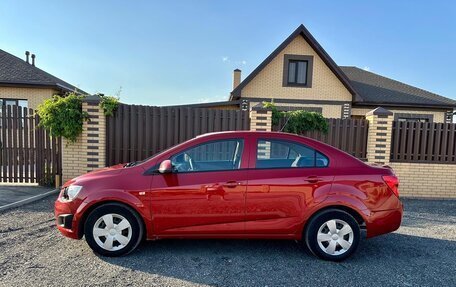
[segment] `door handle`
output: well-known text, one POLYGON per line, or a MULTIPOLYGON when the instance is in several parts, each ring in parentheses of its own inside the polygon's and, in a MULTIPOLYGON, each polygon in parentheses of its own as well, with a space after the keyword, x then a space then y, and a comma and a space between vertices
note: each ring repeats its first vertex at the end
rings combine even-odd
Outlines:
POLYGON ((316 183, 322 181, 323 179, 317 176, 309 176, 305 178, 305 182, 306 181, 310 183, 316 183))
POLYGON ((229 188, 234 188, 242 184, 240 183, 242 182, 232 181, 228 181, 224 183, 223 186, 229 188))

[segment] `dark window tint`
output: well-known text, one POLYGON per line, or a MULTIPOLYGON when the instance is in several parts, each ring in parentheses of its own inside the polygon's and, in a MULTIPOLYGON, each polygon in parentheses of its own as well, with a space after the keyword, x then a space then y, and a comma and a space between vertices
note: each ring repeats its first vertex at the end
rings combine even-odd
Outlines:
POLYGON ((11 106, 19 106, 24 108, 28 107, 28 101, 26 100, 13 99, 9 99, 3 98, 5 99, 0 99, 0 105, 11 106))
POLYGON ((243 148, 243 140, 224 140, 220 141, 217 141, 205 143, 189 149, 172 157, 171 160, 173 167, 177 172, 187 172, 228 170, 239 169, 240 167, 243 148))
POLYGON ((288 83, 295 84, 306 85, 307 83, 307 71, 308 61, 307 61, 290 60, 288 66, 288 83))
POLYGON ((429 122, 429 118, 424 118, 414 117, 406 118, 398 117, 397 121, 410 122, 429 122))
POLYGON ((328 166, 329 162, 327 157, 311 148, 301 144, 294 142, 275 140, 259 140, 257 146, 257 153, 256 168, 279 168, 302 167, 323 167, 328 166))

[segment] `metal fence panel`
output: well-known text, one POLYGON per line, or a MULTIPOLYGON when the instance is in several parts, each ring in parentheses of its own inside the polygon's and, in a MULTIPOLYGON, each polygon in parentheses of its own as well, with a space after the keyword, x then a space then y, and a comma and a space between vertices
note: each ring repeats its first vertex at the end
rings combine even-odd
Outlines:
MULTIPOLYGON (((328 123, 328 133, 324 133, 319 131, 304 131, 298 134, 323 142, 346 152, 362 160, 366 160, 368 129, 368 121, 364 119, 338 119, 333 118, 329 119, 326 119, 328 123)), ((285 125, 286 119, 284 118, 280 120, 279 125, 273 126, 273 130, 278 131, 285 125)))
POLYGON ((456 124, 448 123, 431 123, 417 122, 393 121, 392 144, 390 159, 393 162, 408 162, 431 163, 437 163, 456 164, 456 124))
POLYGON ((107 142, 106 146, 107 152, 107 165, 130 162, 144 159, 167 148, 192 138, 198 135, 210 132, 237 130, 249 130, 250 126, 249 115, 248 111, 234 110, 219 110, 183 107, 158 107, 121 104, 113 116, 107 118, 107 142))
POLYGON ((8 106, 1 106, 0 139, 0 176, 1 182, 20 183, 37 183, 43 185, 50 184, 54 181, 55 175, 61 175, 61 150, 62 144, 60 139, 51 137, 43 128, 39 127, 39 118, 32 109, 25 108, 18 106, 8 106))

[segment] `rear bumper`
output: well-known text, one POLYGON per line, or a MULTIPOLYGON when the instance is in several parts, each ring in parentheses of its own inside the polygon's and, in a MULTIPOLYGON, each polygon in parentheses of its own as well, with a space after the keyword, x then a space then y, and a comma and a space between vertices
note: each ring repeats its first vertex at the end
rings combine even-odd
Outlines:
POLYGON ((367 231, 367 238, 368 238, 388 233, 392 232, 396 230, 400 227, 402 220, 403 212, 403 208, 401 203, 399 208, 394 209, 381 211, 371 212, 366 223, 367 231))

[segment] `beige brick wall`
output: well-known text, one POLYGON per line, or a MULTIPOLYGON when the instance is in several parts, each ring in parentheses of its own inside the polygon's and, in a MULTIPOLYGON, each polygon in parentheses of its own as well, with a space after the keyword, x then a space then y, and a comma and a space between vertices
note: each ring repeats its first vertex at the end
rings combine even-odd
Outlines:
MULTIPOLYGON (((288 103, 283 103, 275 102, 275 105, 278 106, 300 107, 311 107, 322 108, 322 115, 326 118, 341 118, 342 114, 342 105, 330 105, 312 104, 308 104, 288 103)), ((253 107, 261 102, 256 102, 252 101, 249 106, 253 107)))
POLYGON ((67 181, 84 173, 83 168, 83 157, 81 156, 82 148, 82 138, 80 138, 74 143, 70 143, 66 140, 62 138, 62 179, 64 184, 67 181))
POLYGON ((269 110, 251 110, 250 113, 250 130, 253 131, 271 131, 272 129, 272 112, 269 110))
POLYGON ((10 98, 28 100, 28 108, 36 109, 40 103, 42 103, 46 99, 51 97, 58 92, 54 89, 46 88, 27 88, 5 87, 0 87, 0 98, 10 98))
POLYGON ((73 178, 90 171, 104 167, 106 162, 106 119, 101 109, 99 108, 98 103, 89 103, 83 102, 83 110, 89 113, 90 121, 83 124, 83 131, 75 143, 70 143, 63 141, 62 162, 63 183, 73 178))
MULTIPOLYGON (((430 114, 434 116, 434 122, 439 123, 444 123, 445 121, 445 111, 430 111, 410 110, 389 109, 389 107, 388 110, 394 113, 398 113, 417 114, 424 114, 428 115, 430 114)), ((359 115, 363 116, 373 108, 352 108, 352 115, 359 115)))
POLYGON ((400 181, 399 191, 401 196, 428 198, 451 198, 456 199, 456 165, 443 164, 397 163, 390 163, 390 165, 394 170, 400 181))
POLYGON ((281 99, 297 99, 315 100, 348 101, 352 100, 351 94, 304 39, 302 36, 298 36, 286 47, 249 83, 245 86, 241 92, 241 97, 255 97, 281 99), (314 57, 313 64, 313 69, 312 88, 286 87, 282 87, 284 54, 306 55, 310 55, 314 57))
POLYGON ((384 164, 389 162, 391 142, 392 130, 392 126, 393 116, 368 115, 366 118, 369 122, 368 136, 367 147, 367 161, 375 163, 384 164))

